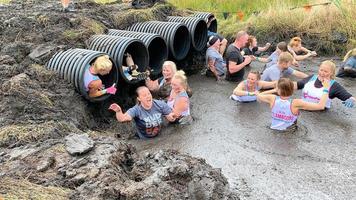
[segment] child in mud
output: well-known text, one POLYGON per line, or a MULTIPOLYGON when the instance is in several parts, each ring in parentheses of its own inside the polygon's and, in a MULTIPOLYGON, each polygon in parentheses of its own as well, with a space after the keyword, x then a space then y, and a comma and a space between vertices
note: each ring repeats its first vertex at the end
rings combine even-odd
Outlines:
POLYGON ((89 97, 93 97, 92 98, 101 96, 105 94, 115 94, 117 89, 116 88, 114 83, 111 87, 105 89, 104 85, 103 85, 101 80, 98 75, 102 75, 103 76, 109 74, 112 68, 112 63, 108 55, 104 55, 95 59, 95 60, 92 64, 87 67, 84 73, 84 86, 86 90, 89 94, 89 97))
POLYGON ((355 48, 351 50, 345 55, 343 62, 344 62, 344 65, 341 67, 340 68, 337 75, 335 76, 340 77, 349 77, 356 78, 356 48, 355 48))
POLYGON ((313 103, 305 101, 301 99, 291 99, 294 89, 294 83, 287 78, 281 78, 277 84, 277 90, 278 96, 273 94, 265 94, 261 93, 256 95, 258 100, 269 104, 272 111, 272 122, 270 128, 277 130, 287 130, 291 127, 296 124, 299 114, 299 110, 321 110, 325 109, 326 104, 329 92, 329 80, 324 78, 321 100, 317 103, 313 103))
POLYGON ((190 114, 190 104, 189 97, 187 93, 188 85, 187 81, 187 77, 185 75, 184 71, 180 70, 174 74, 174 75, 171 82, 172 89, 169 97, 167 103, 169 107, 173 110, 174 115, 176 119, 175 122, 179 123, 180 124, 189 124, 192 122, 192 118, 190 114))
POLYGON ((297 61, 300 61, 310 57, 315 56, 318 54, 314 51, 309 50, 302 46, 301 41, 302 43, 302 41, 300 37, 293 37, 290 41, 288 48, 288 49, 292 54, 297 61))
POLYGON ((267 44, 263 47, 258 47, 257 45, 257 41, 256 37, 250 35, 247 41, 246 46, 243 50, 244 55, 251 55, 256 56, 262 52, 264 52, 268 50, 268 48, 272 45, 269 43, 265 43, 267 44))
POLYGON ((257 71, 250 71, 247 77, 247 80, 240 82, 236 88, 234 89, 233 93, 230 97, 230 99, 240 102, 252 102, 257 100, 257 96, 256 96, 259 92, 260 89, 267 89, 274 88, 276 84, 276 81, 272 82, 261 81, 260 79, 261 77, 259 72, 257 71))
POLYGON ((142 86, 136 89, 138 104, 131 108, 125 113, 123 113, 120 106, 115 103, 110 105, 109 109, 116 112, 116 119, 120 122, 126 122, 134 120, 136 125, 137 130, 137 134, 141 139, 152 138, 158 135, 160 131, 163 122, 162 118, 164 115, 166 119, 171 122, 175 121, 176 119, 171 109, 165 102, 158 100, 154 100, 148 88, 144 86, 142 86))

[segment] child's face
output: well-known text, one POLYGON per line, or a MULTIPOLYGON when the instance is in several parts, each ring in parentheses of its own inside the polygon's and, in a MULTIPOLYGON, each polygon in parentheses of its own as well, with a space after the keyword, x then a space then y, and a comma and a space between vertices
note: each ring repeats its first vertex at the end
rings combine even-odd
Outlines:
POLYGON ((103 69, 99 70, 99 74, 103 76, 109 74, 111 70, 111 68, 109 69, 103 69))

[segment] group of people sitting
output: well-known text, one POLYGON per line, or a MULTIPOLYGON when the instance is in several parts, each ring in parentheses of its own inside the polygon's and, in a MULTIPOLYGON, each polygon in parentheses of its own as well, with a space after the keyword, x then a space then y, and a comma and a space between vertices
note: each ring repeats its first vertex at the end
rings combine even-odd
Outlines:
MULTIPOLYGON (((278 130, 285 130, 295 125, 300 110, 323 110, 331 107, 331 99, 336 98, 342 100, 344 105, 348 107, 353 107, 355 103, 356 99, 339 84, 335 81, 336 71, 336 65, 331 61, 326 61, 322 62, 317 75, 309 75, 292 68, 292 66, 298 66, 298 61, 317 55, 315 51, 311 51, 303 47, 299 37, 292 38, 289 45, 284 42, 279 42, 275 50, 268 58, 258 57, 257 53, 268 49, 270 45, 268 43, 263 47, 257 47, 257 42, 255 37, 249 36, 244 30, 237 33, 234 43, 230 44, 225 53, 225 60, 219 51, 220 39, 216 36, 211 36, 208 43, 209 47, 206 53, 207 75, 212 74, 218 82, 224 78, 229 81, 239 82, 233 93, 230 97, 233 100, 241 102, 250 102, 258 100, 269 104, 272 111, 272 121, 271 128, 278 130), (250 71, 247 76, 247 80, 243 80, 245 69, 252 61, 257 61, 267 63, 261 75, 259 71, 250 71), (302 99, 295 99, 291 98, 295 90, 299 90, 302 89, 302 99), (287 77, 292 76, 302 80, 294 82, 287 77)), ((346 63, 342 70, 348 72, 356 71, 356 48, 346 55, 344 60, 346 63)))

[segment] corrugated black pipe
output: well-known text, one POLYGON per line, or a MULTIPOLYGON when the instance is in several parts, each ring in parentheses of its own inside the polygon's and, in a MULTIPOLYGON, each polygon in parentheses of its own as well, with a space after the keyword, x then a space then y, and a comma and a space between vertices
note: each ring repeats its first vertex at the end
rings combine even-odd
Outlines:
MULTIPOLYGON (((193 15, 195 17, 202 18, 204 20, 206 21, 204 22, 208 22, 208 20, 210 17, 214 17, 215 16, 211 13, 204 12, 200 12, 193 15)), ((211 23, 210 27, 208 29, 209 31, 214 32, 216 33, 217 31, 217 19, 215 18, 211 23)))
POLYGON ((190 47, 190 36, 188 28, 182 23, 172 22, 147 21, 149 22, 137 23, 129 27, 128 30, 133 31, 148 33, 155 33, 161 35, 166 41, 168 45, 170 54, 173 58, 179 61, 185 58, 189 51, 190 47))
POLYGON ((191 37, 191 42, 192 46, 196 51, 200 51, 203 50, 206 45, 207 37, 207 25, 204 19, 195 17, 183 17, 173 16, 169 16, 168 19, 169 22, 179 22, 183 23, 188 27, 191 37))
POLYGON ((126 82, 132 84, 136 83, 143 80, 139 78, 130 80, 124 75, 122 66, 127 66, 126 61, 124 58, 124 54, 127 53, 131 54, 134 62, 138 67, 138 72, 144 72, 147 68, 149 64, 148 50, 142 41, 138 39, 126 37, 113 36, 107 35, 95 35, 90 38, 88 42, 89 46, 89 49, 105 52, 109 54, 113 59, 121 75, 126 82))
POLYGON ((151 33, 145 33, 129 31, 123 30, 109 29, 107 34, 109 35, 125 37, 129 37, 139 39, 145 44, 148 50, 149 58, 149 67, 153 70, 152 74, 160 74, 162 70, 162 68, 163 62, 167 60, 168 56, 168 49, 167 45, 165 41, 160 35, 151 33))
MULTIPOLYGON (((110 94, 106 94, 96 98, 89 97, 88 93, 85 88, 84 83, 84 73, 87 67, 89 67, 95 60, 97 58, 103 55, 107 55, 106 53, 102 52, 83 49, 70 49, 70 50, 58 52, 50 59, 46 65, 47 69, 59 72, 60 76, 66 80, 72 83, 82 96, 86 99, 90 101, 95 102, 102 101, 110 97, 110 94)), ((111 58, 110 58, 113 63, 113 67, 109 74, 104 76, 99 76, 105 86, 110 86, 114 84, 117 84, 119 75, 117 68, 115 64, 111 58)))

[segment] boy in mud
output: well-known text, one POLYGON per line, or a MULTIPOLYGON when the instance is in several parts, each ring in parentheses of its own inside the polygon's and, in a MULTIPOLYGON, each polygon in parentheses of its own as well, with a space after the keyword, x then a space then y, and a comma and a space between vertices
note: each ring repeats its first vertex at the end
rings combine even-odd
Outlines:
POLYGON ((173 113, 171 108, 164 102, 159 100, 154 100, 148 88, 144 86, 142 86, 136 89, 138 104, 131 108, 125 113, 123 113, 121 107, 115 103, 110 105, 109 109, 114 111, 116 114, 116 119, 120 122, 126 122, 134 120, 136 125, 137 131, 137 135, 142 139, 152 138, 158 135, 161 129, 163 121, 163 115, 168 121, 172 122, 175 121, 177 117, 173 113))

